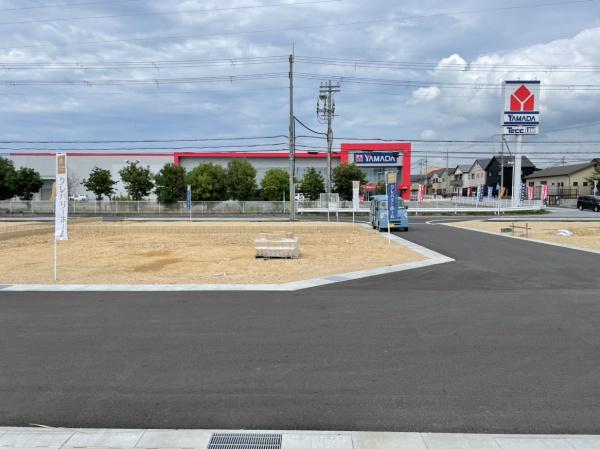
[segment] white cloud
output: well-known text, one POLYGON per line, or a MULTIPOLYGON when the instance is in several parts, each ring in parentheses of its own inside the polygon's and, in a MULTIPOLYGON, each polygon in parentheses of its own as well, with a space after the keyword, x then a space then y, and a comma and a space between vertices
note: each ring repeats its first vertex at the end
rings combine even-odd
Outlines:
POLYGON ((427 87, 417 88, 412 94, 411 104, 414 104, 422 102, 429 102, 435 99, 440 95, 441 91, 437 86, 431 86, 427 87))
POLYGON ((468 62, 457 54, 441 59, 433 75, 439 83, 467 83, 476 87, 469 89, 460 89, 443 86, 436 98, 436 104, 442 113, 451 116, 461 115, 469 119, 470 123, 486 126, 491 130, 497 126, 502 105, 500 85, 504 80, 517 79, 536 79, 542 82, 541 109, 542 131, 553 127, 578 123, 592 116, 596 103, 600 98, 600 90, 565 89, 556 91, 556 85, 574 86, 579 85, 600 85, 600 72, 596 70, 583 70, 576 67, 596 67, 600 65, 600 53, 593 50, 600 40, 600 27, 582 31, 574 37, 526 47, 509 52, 484 54, 468 62), (489 85, 499 87, 490 89, 489 85))

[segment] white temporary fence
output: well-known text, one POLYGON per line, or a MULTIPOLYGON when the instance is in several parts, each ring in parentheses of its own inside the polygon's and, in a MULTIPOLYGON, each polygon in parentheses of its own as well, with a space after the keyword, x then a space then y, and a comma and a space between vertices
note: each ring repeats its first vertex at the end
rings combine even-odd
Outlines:
MULTIPOLYGON (((69 208, 70 214, 79 215, 185 215, 189 216, 190 212, 185 201, 181 201, 170 205, 163 205, 155 201, 69 201, 69 208)), ((280 214, 289 213, 289 203, 281 201, 270 202, 266 201, 216 201, 214 202, 191 202, 191 209, 192 215, 212 214, 280 214)), ((0 201, 0 213, 41 215, 54 213, 54 203, 46 201, 27 201, 12 200, 8 201, 0 201)))
MULTIPOLYGON (((185 200, 171 205, 162 205, 155 201, 70 201, 69 208, 70 215, 81 216, 169 216, 194 217, 210 215, 289 215, 289 203, 282 201, 235 201, 191 202, 191 211, 187 208, 185 200)), ((486 200, 482 202, 473 201, 475 198, 464 198, 460 199, 431 199, 421 202, 411 201, 405 202, 409 213, 490 212, 501 213, 515 211, 538 210, 545 207, 540 200, 522 202, 519 208, 513 208, 510 200, 486 200)), ((297 203, 296 209, 299 214, 320 213, 368 213, 370 209, 370 201, 359 202, 359 209, 354 210, 352 201, 323 202, 319 201, 303 201, 297 203)), ((0 201, 0 214, 25 215, 52 215, 54 211, 54 202, 9 200, 11 201, 0 201)))

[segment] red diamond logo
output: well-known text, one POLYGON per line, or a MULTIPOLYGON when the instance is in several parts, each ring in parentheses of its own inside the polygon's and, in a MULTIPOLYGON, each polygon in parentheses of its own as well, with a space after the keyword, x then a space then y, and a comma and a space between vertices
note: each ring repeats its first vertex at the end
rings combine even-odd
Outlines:
POLYGON ((531 91, 524 85, 521 85, 511 96, 511 111, 535 111, 535 98, 531 91))

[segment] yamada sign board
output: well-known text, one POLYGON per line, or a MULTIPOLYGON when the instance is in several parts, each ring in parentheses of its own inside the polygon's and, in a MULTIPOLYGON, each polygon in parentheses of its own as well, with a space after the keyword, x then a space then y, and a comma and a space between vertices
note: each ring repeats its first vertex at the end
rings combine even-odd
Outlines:
POLYGON ((526 135, 527 134, 538 134, 539 130, 539 113, 540 91, 540 81, 505 81, 503 88, 504 96, 504 106, 502 124, 504 134, 526 135))
POLYGON ((372 152, 358 152, 354 153, 353 158, 354 163, 358 165, 369 166, 383 166, 387 165, 390 166, 394 166, 398 165, 398 157, 397 153, 391 152, 385 152, 376 151, 372 152))

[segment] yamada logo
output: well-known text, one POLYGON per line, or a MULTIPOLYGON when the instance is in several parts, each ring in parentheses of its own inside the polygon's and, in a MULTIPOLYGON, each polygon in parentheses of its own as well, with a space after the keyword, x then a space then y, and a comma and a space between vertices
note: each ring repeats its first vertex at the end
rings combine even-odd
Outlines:
POLYGON ((522 85, 511 95, 510 102, 511 111, 515 112, 520 111, 535 111, 535 97, 531 91, 524 85, 522 85))
POLYGON ((363 154, 358 153, 360 154, 355 154, 355 162, 360 163, 362 163, 364 158, 363 159, 363 154))

